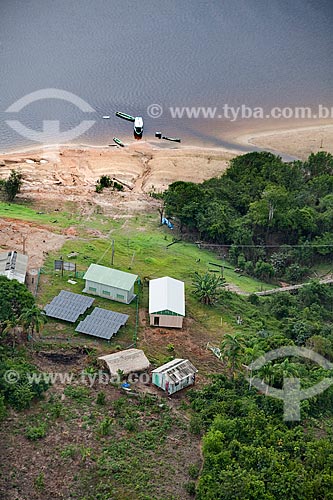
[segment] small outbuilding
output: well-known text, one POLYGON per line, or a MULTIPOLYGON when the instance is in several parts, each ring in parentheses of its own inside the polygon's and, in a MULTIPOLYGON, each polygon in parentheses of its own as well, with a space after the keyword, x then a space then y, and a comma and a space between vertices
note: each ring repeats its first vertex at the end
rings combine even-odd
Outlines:
POLYGON ((183 282, 169 277, 165 277, 161 278, 155 279, 149 281, 149 305, 150 325, 155 326, 175 328, 182 328, 183 323, 183 319, 185 315, 185 288, 183 282))
POLYGON ((139 373, 149 369, 150 364, 147 358, 142 350, 133 348, 128 349, 104 356, 98 358, 102 363, 106 365, 111 375, 117 375, 119 369, 125 375, 132 373, 139 373))
POLYGON ((0 275, 5 275, 8 279, 12 280, 14 279, 21 283, 25 284, 26 275, 28 264, 28 256, 22 254, 15 251, 6 252, 0 253, 0 275))
POLYGON ((175 359, 152 371, 152 383, 166 392, 170 395, 178 391, 195 383, 195 377, 198 370, 193 365, 188 359, 175 359))
POLYGON ((137 275, 121 271, 111 268, 95 264, 91 264, 83 278, 86 282, 83 292, 86 293, 95 295, 128 304, 135 298, 134 289, 134 285, 138 277, 137 275))

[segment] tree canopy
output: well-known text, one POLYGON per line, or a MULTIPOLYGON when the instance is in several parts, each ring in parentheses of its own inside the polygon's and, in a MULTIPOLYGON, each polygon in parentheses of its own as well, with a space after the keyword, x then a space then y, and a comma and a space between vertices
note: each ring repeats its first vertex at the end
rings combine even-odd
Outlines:
POLYGON ((261 275, 283 277, 295 282, 303 278, 314 259, 333 258, 333 156, 325 152, 310 155, 307 161, 284 162, 278 157, 268 152, 255 152, 239 156, 231 160, 229 168, 221 177, 209 179, 200 184, 178 181, 170 185, 164 194, 165 210, 166 215, 179 221, 180 229, 191 233, 201 240, 231 246, 228 257, 237 265, 238 256, 243 255, 245 272, 261 277, 261 275), (276 269, 271 261, 272 253, 279 254, 281 250, 288 263, 298 265, 289 276, 285 276, 286 265, 276 269), (263 272, 261 264, 256 270, 256 265, 259 260, 265 261, 273 266, 263 272))

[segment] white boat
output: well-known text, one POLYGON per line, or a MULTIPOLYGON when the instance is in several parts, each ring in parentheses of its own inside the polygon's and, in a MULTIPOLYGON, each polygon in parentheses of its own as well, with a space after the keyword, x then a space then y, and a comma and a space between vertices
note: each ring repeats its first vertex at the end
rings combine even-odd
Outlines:
POLYGON ((137 117, 135 117, 134 124, 134 134, 135 138, 141 138, 143 133, 143 118, 139 116, 137 117))
POLYGON ((101 118, 106 119, 110 119, 110 116, 109 115, 105 115, 101 118))

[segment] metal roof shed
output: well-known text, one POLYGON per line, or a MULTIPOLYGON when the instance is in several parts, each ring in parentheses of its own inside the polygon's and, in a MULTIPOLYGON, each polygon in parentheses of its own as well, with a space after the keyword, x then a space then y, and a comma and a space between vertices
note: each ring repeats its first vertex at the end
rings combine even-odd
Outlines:
POLYGON ((103 356, 102 356, 97 359, 106 364, 111 374, 112 375, 116 375, 119 369, 126 375, 136 372, 143 372, 149 368, 150 364, 147 358, 142 350, 138 349, 131 348, 126 350, 103 356))
POLYGON ((22 254, 15 251, 6 252, 0 253, 0 274, 5 276, 11 280, 15 279, 21 283, 25 283, 26 274, 27 270, 28 262, 28 256, 22 254))
POLYGON ((83 292, 96 295, 127 304, 131 302, 135 296, 134 293, 134 285, 138 277, 137 275, 132 274, 96 264, 91 264, 88 269, 83 278, 86 282, 83 292))
POLYGON ((188 359, 175 359, 152 371, 152 383, 161 388, 169 394, 172 394, 186 387, 195 383, 195 375, 198 371, 188 359))
POLYGON ((175 328, 181 328, 183 323, 183 319, 185 315, 185 288, 183 282, 169 277, 157 278, 159 279, 150 280, 149 285, 149 305, 150 325, 175 328))

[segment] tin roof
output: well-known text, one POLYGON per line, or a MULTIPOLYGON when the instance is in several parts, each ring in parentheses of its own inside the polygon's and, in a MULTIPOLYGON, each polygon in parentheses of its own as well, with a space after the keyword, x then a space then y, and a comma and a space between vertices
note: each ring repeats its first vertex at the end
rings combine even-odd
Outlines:
POLYGON ((25 282, 26 273, 28 264, 28 256, 18 253, 15 251, 6 252, 0 253, 0 275, 5 275, 9 280, 15 279, 21 283, 25 282))
POLYGON ((117 371, 120 370, 126 375, 130 373, 137 372, 141 372, 148 369, 150 364, 147 358, 142 350, 138 349, 131 348, 126 350, 103 356, 99 357, 98 359, 105 362, 107 365, 111 374, 113 375, 117 374, 117 371))
POLYGON ((107 267, 96 264, 91 264, 85 274, 83 279, 120 289, 128 291, 132 288, 138 276, 133 274, 121 271, 107 267))
POLYGON ((152 373, 164 373, 169 380, 173 383, 178 382, 191 375, 194 375, 198 371, 190 361, 186 359, 175 359, 163 365, 152 371, 152 373))
POLYGON ((162 278, 154 279, 149 281, 149 313, 152 314, 167 310, 185 317, 185 299, 184 282, 168 277, 164 277, 162 278))

